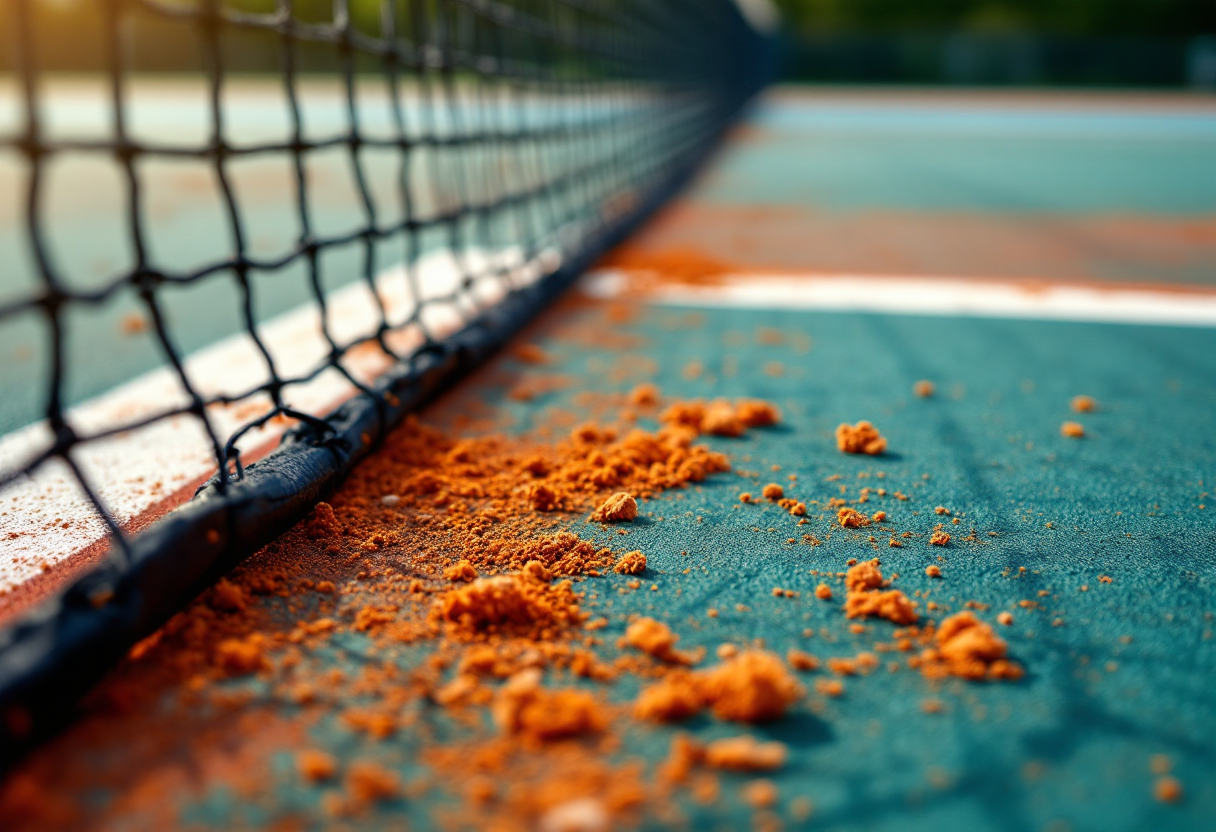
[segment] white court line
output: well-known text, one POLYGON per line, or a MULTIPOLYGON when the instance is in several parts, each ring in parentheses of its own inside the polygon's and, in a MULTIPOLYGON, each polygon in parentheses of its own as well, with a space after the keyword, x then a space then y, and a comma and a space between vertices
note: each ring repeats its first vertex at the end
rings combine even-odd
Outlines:
MULTIPOLYGON (((73 456, 120 524, 127 524, 216 471, 211 446, 198 420, 187 414, 77 448, 73 456)), ((0 619, 4 612, 4 595, 63 561, 105 540, 106 531, 65 465, 55 460, 0 492, 0 619)), ((72 409, 67 418, 77 431, 86 434, 189 403, 176 375, 166 367, 146 374, 72 409)), ((268 379, 266 365, 247 334, 236 334, 190 356, 185 363, 188 376, 203 398, 251 389, 268 379)), ((330 351, 321 333, 319 309, 310 304, 276 317, 258 329, 282 377, 302 376, 323 362, 330 351)), ((483 308, 502 299, 509 283, 520 287, 555 269, 561 257, 550 251, 525 264, 518 249, 493 253, 465 252, 463 265, 474 274, 488 274, 492 265, 508 271, 509 278, 486 277, 464 294, 463 312, 471 311, 470 299, 483 308)), ((464 272, 456 258, 446 251, 425 256, 415 265, 425 324, 436 338, 452 333, 465 319, 455 305, 437 300, 457 290, 464 272)), ((368 285, 357 282, 328 295, 330 330, 339 345, 373 335, 380 320, 368 285)), ((354 394, 356 389, 336 370, 330 368, 308 383, 290 387, 284 397, 294 410, 324 415, 354 394)), ((50 431, 41 422, 0 437, 0 470, 14 470, 51 443, 50 431)), ((391 325, 407 321, 416 307, 402 266, 378 276, 377 289, 391 325)), ((222 442, 242 425, 270 409, 270 398, 262 396, 233 406, 208 408, 208 414, 222 442)), ((390 367, 390 359, 374 343, 348 352, 343 365, 361 382, 370 382, 390 367)), ((274 420, 242 440, 242 450, 248 452, 277 439, 292 423, 274 420)), ((406 353, 423 343, 420 330, 409 328, 388 339, 396 351, 406 353)))
POLYGON ((658 304, 733 308, 844 311, 900 315, 996 318, 1209 327, 1216 326, 1216 291, 1105 287, 1059 284, 1006 282, 910 276, 856 275, 778 275, 750 274, 724 275, 707 285, 665 284, 646 275, 608 268, 588 275, 582 290, 595 298, 641 297, 658 304))

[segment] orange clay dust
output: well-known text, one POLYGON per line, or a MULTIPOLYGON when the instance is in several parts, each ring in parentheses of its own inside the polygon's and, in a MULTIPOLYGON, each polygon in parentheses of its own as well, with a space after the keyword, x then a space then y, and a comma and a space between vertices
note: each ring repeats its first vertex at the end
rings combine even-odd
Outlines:
MULTIPOLYGON (((795 673, 814 673, 821 661, 803 650, 790 650, 786 659, 754 644, 721 651, 719 662, 703 666, 705 649, 679 649, 678 621, 615 614, 608 599, 641 589, 649 555, 635 546, 594 544, 582 534, 620 539, 637 521, 677 510, 678 502, 661 496, 731 471, 729 458, 697 442, 700 435, 736 436, 780 422, 779 410, 764 401, 665 401, 657 431, 581 424, 553 441, 499 435, 455 436, 411 419, 298 526, 248 560, 135 649, 94 693, 80 722, 32 756, 0 789, 0 816, 20 819, 14 829, 60 829, 82 816, 104 826, 138 814, 156 829, 180 825, 171 796, 221 785, 242 801, 270 800, 277 788, 271 757, 287 751, 296 783, 319 791, 327 825, 368 814, 378 804, 440 793, 435 820, 440 827, 509 830, 622 827, 650 818, 675 825, 677 788, 703 803, 719 799, 718 772, 769 772, 786 765, 787 746, 742 734, 704 744, 677 736, 669 759, 655 767, 617 755, 624 731, 701 716, 738 726, 775 722, 804 707, 807 692, 795 673), (406 735, 426 777, 404 779, 381 743, 406 735), (318 727, 354 734, 342 756, 322 749, 318 727), (99 789, 122 796, 104 809, 71 801, 99 789), (459 734, 432 729, 440 717, 464 728, 459 734), (623 676, 636 678, 633 688, 609 684, 623 676), (630 702, 614 691, 638 689, 630 702)), ((826 581, 813 590, 831 616, 892 621, 913 665, 929 678, 1016 679, 1022 674, 999 637, 969 611, 923 625, 914 602, 889 584, 876 560, 853 564, 845 576, 843 610, 826 581)), ((880 454, 886 443, 868 422, 837 432, 843 450, 880 454)), ((817 522, 853 529, 884 520, 833 504, 817 522)), ((865 676, 879 664, 873 652, 824 662, 865 676)), ((788 500, 775 482, 762 492, 805 524, 806 503, 788 500)), ((629 397, 631 406, 659 409, 660 390, 642 386, 629 397)), ((845 687, 836 679, 817 679, 812 696, 842 697, 845 687)), ((544 351, 523 349, 514 354, 522 364, 548 361, 544 351)), ((798 603, 799 592, 788 591, 780 603, 798 603)), ((732 489, 723 506, 740 507, 732 489)))

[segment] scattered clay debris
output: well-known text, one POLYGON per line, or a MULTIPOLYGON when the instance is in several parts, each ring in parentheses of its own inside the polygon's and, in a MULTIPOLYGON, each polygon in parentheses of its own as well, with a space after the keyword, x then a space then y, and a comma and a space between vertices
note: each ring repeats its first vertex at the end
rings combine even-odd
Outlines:
POLYGON ((1062 436, 1069 438, 1084 438, 1086 434, 1083 426, 1079 423, 1070 421, 1066 421, 1061 426, 1060 432, 1062 436))
POLYGON ((751 723, 769 722, 781 718, 789 707, 804 695, 802 688, 788 672, 779 658, 768 651, 745 651, 732 659, 704 672, 702 686, 705 698, 716 717, 722 720, 751 723))
MULTIPOLYGON (((328 818, 356 816, 378 804, 436 789, 458 799, 450 828, 558 829, 630 827, 642 816, 664 817, 675 787, 688 788, 694 800, 718 800, 720 772, 766 772, 785 766, 788 748, 745 735, 709 742, 676 737, 668 760, 652 774, 641 764, 609 762, 618 746, 621 703, 612 704, 606 683, 627 673, 645 681, 631 712, 642 721, 675 722, 708 712, 721 722, 768 723, 804 706, 805 691, 795 674, 820 671, 820 659, 798 648, 775 654, 744 638, 719 648, 720 663, 700 669, 704 651, 679 651, 677 634, 655 617, 627 618, 602 597, 638 588, 648 560, 642 550, 620 554, 559 527, 590 511, 597 522, 637 518, 637 501, 684 488, 731 469, 727 458, 695 443, 701 434, 729 436, 780 422, 778 410, 765 402, 734 402, 668 402, 657 432, 566 422, 552 443, 490 434, 457 439, 412 420, 301 525, 240 567, 140 647, 106 685, 106 701, 124 702, 120 715, 104 709, 86 727, 96 735, 228 742, 235 736, 206 725, 198 707, 151 707, 169 690, 184 703, 209 702, 243 732, 284 716, 240 691, 254 673, 270 702, 308 708, 281 742, 294 756, 297 781, 324 791, 328 818), (408 733, 423 745, 416 758, 434 774, 415 784, 385 762, 339 760, 307 743, 304 728, 319 718, 370 742, 408 733), (420 710, 438 709, 470 727, 468 741, 433 742, 416 727, 420 710), (366 642, 355 671, 325 663, 334 646, 349 649, 352 638, 366 642), (423 660, 411 665, 402 649, 425 648, 423 660), (619 640, 603 633, 628 621, 619 640)), ((895 639, 928 678, 1015 679, 1022 673, 990 628, 968 612, 921 626, 915 605, 903 592, 889 587, 877 560, 853 564, 844 576, 847 618, 881 617, 905 628, 895 639)), ((836 521, 847 529, 887 522, 885 511, 869 517, 838 502, 788 500, 775 482, 763 494, 804 523, 836 521)), ((861 682, 882 666, 875 651, 825 661, 827 667, 861 682)), ((767 809, 780 797, 770 782, 757 779, 747 786, 750 804, 767 809)), ((655 407, 659 389, 642 384, 627 396, 633 407, 655 407)), ((846 691, 839 678, 815 678, 817 696, 840 697, 846 691)), ((824 573, 814 595, 828 601, 840 573, 824 573)), ((81 783, 102 775, 69 761, 81 783)), ((60 767, 63 757, 48 753, 38 765, 60 767)), ((800 590, 780 589, 795 610, 800 590)), ((858 451, 881 441, 875 430, 858 451)), ((267 742, 258 760, 280 747, 267 742)), ((857 635, 879 628, 856 624, 857 635)))
POLYGON ((638 515, 638 508, 635 498, 627 492, 618 492, 609 497, 592 513, 590 519, 596 522, 632 522, 638 515))
POLYGON ((932 397, 935 393, 935 386, 933 382, 925 380, 920 380, 915 383, 913 387, 914 393, 917 397, 924 398, 932 397))
POLYGON ((839 450, 846 453, 855 454, 880 455, 886 451, 887 441, 869 421, 860 421, 856 425, 840 424, 836 430, 836 437, 839 450))

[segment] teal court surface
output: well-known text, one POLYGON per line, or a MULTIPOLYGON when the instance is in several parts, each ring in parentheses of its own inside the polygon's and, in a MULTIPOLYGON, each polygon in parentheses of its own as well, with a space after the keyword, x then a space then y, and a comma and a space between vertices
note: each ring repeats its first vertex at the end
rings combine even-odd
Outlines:
MULTIPOLYGON (((593 278, 544 315, 523 337, 550 358, 539 366, 505 353, 421 417, 448 433, 498 431, 544 441, 586 420, 617 421, 635 384, 653 382, 666 400, 759 398, 779 406, 782 423, 735 438, 698 439, 729 457, 733 470, 645 500, 624 541, 648 557, 640 591, 617 573, 580 581, 588 613, 606 620, 599 652, 611 662, 633 615, 656 617, 679 634, 682 649, 741 644, 851 658, 890 638, 895 625, 875 619, 856 632, 835 602, 813 597, 821 575, 876 556, 929 620, 970 608, 995 626, 1025 674, 1018 682, 931 681, 906 668, 845 677, 838 698, 814 687, 827 669, 800 677, 809 692, 783 719, 745 730, 702 715, 675 727, 642 725, 622 716, 608 760, 638 763, 651 781, 680 729, 704 741, 745 733, 787 745, 788 761, 765 775, 779 797, 761 812, 746 794, 754 774, 722 773, 718 801, 671 798, 686 829, 738 829, 776 821, 787 828, 905 830, 1212 830, 1216 801, 1216 334, 1210 313, 1216 285, 1216 109, 1208 99, 821 93, 780 90, 764 100, 690 192, 627 245, 635 263, 652 263, 623 288, 595 291, 593 278), (839 527, 824 505, 881 487, 909 498, 870 497, 908 541, 902 548, 839 527), (866 292, 920 293, 955 305, 1001 286, 1016 286, 1031 299, 1005 317, 997 297, 964 314, 901 313, 866 292), (871 420, 889 441, 883 456, 848 456, 836 450, 836 425, 871 420), (738 502, 773 480, 814 506, 804 526, 774 504, 738 502), (810 288, 825 279, 867 290, 828 309, 816 308, 810 288), (697 258, 718 263, 716 279, 680 283, 662 265, 697 258), (784 299, 737 302, 764 275, 778 275, 784 299), (1036 320, 1035 304, 1062 285, 1093 293, 1054 305, 1036 320), (1111 289, 1134 291, 1143 311, 1109 313, 1111 289), (944 548, 926 542, 944 517, 953 540, 944 548), (1069 408, 1079 394, 1098 402, 1090 413, 1069 408), (1084 438, 1062 436, 1063 422, 1080 422, 1084 438), (1178 798, 1158 792, 1164 777, 1182 787, 1178 798), (919 380, 934 382, 933 397, 913 395, 919 380)), ((379 740, 351 730, 335 710, 285 702, 272 679, 248 675, 215 684, 230 695, 224 718, 207 729, 208 755, 189 753, 204 718, 184 720, 180 745, 127 742, 151 716, 96 702, 83 723, 34 754, 0 793, 21 828, 156 828, 167 821, 194 829, 438 828, 462 806, 418 750, 440 737, 456 743, 494 730, 421 707, 407 727, 379 740), (302 783, 290 751, 301 744, 329 753, 341 769, 363 759, 427 787, 391 796, 360 813, 334 816, 324 790, 302 783), (241 714, 266 712, 301 719, 303 736, 262 751, 241 738, 241 714), (45 803, 89 808, 91 815, 44 813, 45 803)), ((385 656, 369 634, 350 628, 315 650, 309 661, 352 677, 385 656)), ((614 706, 632 703, 644 681, 626 674, 608 686, 552 672, 552 683, 588 687, 614 706)), ((316 602, 265 595, 249 602, 272 620, 316 616, 316 602)), ((603 546, 622 547, 618 532, 571 514, 560 525, 603 546)), ((593 813, 585 825, 560 826, 551 813, 518 828, 589 830, 624 824, 593 813)), ((188 690, 164 682, 154 706, 168 713, 190 699, 188 690)), ((389 656, 407 670, 425 661, 424 649, 412 644, 389 656)), ((134 659, 102 687, 148 677, 134 659)), ((642 811, 627 825, 663 829, 676 821, 642 811)), ((642 413, 639 426, 656 430, 655 413, 642 413)))

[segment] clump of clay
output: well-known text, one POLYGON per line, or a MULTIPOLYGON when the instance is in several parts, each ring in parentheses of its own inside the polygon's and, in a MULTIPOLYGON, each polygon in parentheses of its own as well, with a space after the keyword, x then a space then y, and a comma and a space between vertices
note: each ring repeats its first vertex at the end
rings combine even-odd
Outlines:
POLYGON ((632 522, 638 515, 638 508, 635 498, 627 492, 618 492, 607 498, 591 515, 590 520, 597 522, 632 522))
POLYGON ((1078 395, 1073 398, 1071 402, 1071 409, 1078 413, 1088 413, 1097 410, 1097 403, 1095 399, 1087 395, 1078 395))
POLYGON ((495 722, 504 733, 521 736, 542 743, 602 732, 607 728, 608 721, 603 705, 588 691, 573 689, 550 691, 541 686, 542 672, 534 667, 513 675, 503 686, 493 702, 492 713, 495 722))
POLYGON ((700 432, 706 434, 730 437, 737 437, 742 436, 745 430, 745 424, 737 417, 735 407, 729 402, 720 400, 712 403, 707 407, 700 423, 700 432))
POLYGON ((845 528, 860 528, 870 525, 872 519, 850 507, 843 507, 838 511, 837 518, 840 525, 845 528))
POLYGON ((453 635, 465 638, 477 638, 502 632, 524 635, 540 635, 580 627, 587 617, 580 609, 569 582, 564 581, 552 586, 519 576, 497 576, 478 579, 450 590, 441 597, 435 611, 436 618, 447 625, 453 635))
POLYGON ((869 561, 852 566, 846 574, 846 586, 848 590, 845 609, 847 618, 879 617, 902 625, 914 624, 918 619, 915 604, 900 590, 884 590, 885 582, 877 561, 869 561))
POLYGON ((788 749, 785 744, 776 741, 762 742, 749 735, 714 740, 706 746, 704 754, 705 763, 713 768, 737 771, 770 771, 783 767, 788 756, 788 749))
POLYGON ((657 405, 660 399, 660 391, 658 387, 651 383, 644 383, 635 387, 629 394, 628 399, 631 404, 640 407, 648 407, 657 405))
POLYGON ((634 713, 640 718, 667 722, 686 719, 709 707, 717 718, 726 721, 753 723, 771 722, 783 716, 787 708, 803 696, 804 690, 777 655, 768 652, 752 650, 742 652, 718 665, 703 671, 669 673, 663 679, 643 690, 635 704, 634 713))
POLYGON ((773 501, 782 499, 784 495, 784 489, 780 484, 774 483, 769 483, 762 488, 762 496, 766 499, 773 501))
POLYGON ((734 658, 704 672, 702 686, 705 698, 716 717, 722 720, 751 723, 769 722, 783 717, 786 709, 804 695, 802 687, 790 674, 779 657, 769 651, 744 651, 734 658))
POLYGON ((693 655, 675 649, 675 644, 679 641, 679 637, 667 625, 652 618, 642 617, 630 624, 626 631, 625 641, 628 645, 666 662, 677 664, 693 664, 696 660, 693 655))
POLYGON ((1021 668, 1007 659, 1007 643, 998 636, 990 625, 981 621, 970 611, 962 611, 943 620, 934 632, 934 644, 919 655, 915 664, 926 677, 933 678, 952 676, 973 680, 1020 679, 1023 673, 1021 668))
POLYGON ((644 553, 640 551, 632 551, 623 555, 614 567, 614 571, 620 574, 633 575, 638 575, 643 573, 647 567, 647 559, 644 553))
POLYGON ((1066 421, 1061 426, 1060 432, 1062 436, 1069 438, 1084 438, 1085 434, 1085 428, 1079 423, 1070 421, 1066 421))
POLYGON ((880 455, 886 451, 887 441, 869 421, 861 421, 854 425, 842 424, 837 427, 836 434, 838 449, 846 453, 855 454, 880 455))
POLYGON ((928 398, 933 396, 935 392, 935 386, 932 381, 924 380, 920 380, 915 383, 913 387, 914 393, 917 397, 924 398, 928 398))
POLYGON ((781 414, 777 407, 766 401, 751 399, 744 399, 737 403, 735 409, 736 418, 745 426, 750 428, 765 427, 779 424, 781 420, 781 414))

